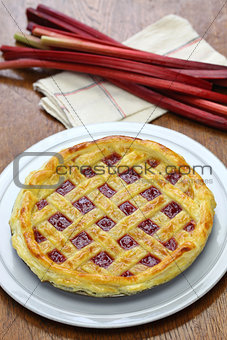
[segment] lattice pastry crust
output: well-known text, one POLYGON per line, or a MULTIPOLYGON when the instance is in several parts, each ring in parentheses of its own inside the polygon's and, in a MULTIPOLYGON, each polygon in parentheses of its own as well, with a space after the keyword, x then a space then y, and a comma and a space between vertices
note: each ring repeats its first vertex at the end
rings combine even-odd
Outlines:
POLYGON ((111 136, 92 142, 87 142, 71 147, 60 152, 64 160, 64 167, 58 167, 58 174, 55 172, 60 160, 53 156, 40 170, 32 172, 26 179, 26 184, 34 185, 53 184, 58 183, 59 172, 64 173, 64 183, 56 189, 29 189, 21 191, 15 203, 10 222, 12 234, 12 243, 18 254, 38 277, 42 281, 49 281, 55 286, 62 289, 100 297, 109 296, 129 295, 169 281, 187 268, 201 252, 211 231, 216 203, 212 194, 198 174, 193 171, 182 157, 164 146, 155 142, 123 136, 111 136))

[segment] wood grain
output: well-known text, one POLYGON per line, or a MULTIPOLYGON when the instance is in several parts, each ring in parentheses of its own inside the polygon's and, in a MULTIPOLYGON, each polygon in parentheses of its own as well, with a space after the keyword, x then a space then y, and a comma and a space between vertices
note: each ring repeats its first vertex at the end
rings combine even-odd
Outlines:
MULTIPOLYGON (((211 291, 198 301, 184 310, 162 320, 141 326, 123 329, 109 330, 102 330, 88 329, 68 326, 48 320, 33 313, 21 306, 12 299, 1 289, 0 293, 1 298, 0 309, 0 332, 2 339, 36 339, 40 340, 75 339, 169 339, 173 340, 180 339, 227 339, 226 316, 227 312, 226 297, 227 277, 225 276, 211 291)), ((41 2, 55 7, 104 32, 119 40, 123 41, 130 36, 165 15, 173 13, 183 16, 189 20, 201 36, 205 35, 206 40, 221 53, 226 53, 227 39, 226 31, 227 21, 227 10, 226 5, 218 15, 218 13, 225 0, 156 0, 88 0, 78 1, 50 0, 41 2)), ((33 82, 52 73, 45 71, 21 71, 7 71, 1 72, 0 77, 1 98, 0 103, 0 173, 15 156, 43 138, 64 129, 60 123, 38 108, 40 96, 32 90, 33 82)), ((227 137, 225 133, 187 120, 170 113, 168 113, 152 123, 179 131, 201 143, 213 152, 222 161, 227 165, 227 137)), ((31 0, 4 0, 0 5, 0 30, 1 44, 13 44, 13 33, 26 28, 25 7, 33 7, 37 5, 37 1, 31 0)))

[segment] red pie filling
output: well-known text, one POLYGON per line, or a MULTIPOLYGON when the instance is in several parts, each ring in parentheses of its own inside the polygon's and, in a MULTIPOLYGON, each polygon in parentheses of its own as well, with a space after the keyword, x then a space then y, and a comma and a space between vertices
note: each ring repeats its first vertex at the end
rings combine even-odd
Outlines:
POLYGON ((121 158, 121 156, 116 153, 112 153, 112 154, 106 157, 102 160, 107 166, 112 166, 118 162, 121 158))
POLYGON ((112 197, 116 192, 116 191, 111 188, 106 182, 105 184, 104 184, 98 188, 101 193, 108 198, 112 197))
POLYGON ((131 184, 138 180, 140 177, 138 173, 132 168, 129 169, 120 174, 119 175, 120 178, 124 180, 127 184, 131 184))
POLYGON ((176 215, 182 211, 182 208, 175 202, 173 201, 170 203, 165 207, 161 210, 165 215, 171 219, 175 217, 176 215))
POLYGON ((99 254, 92 258, 93 262, 97 265, 104 268, 106 268, 113 262, 112 258, 105 252, 103 251, 99 253, 99 254))
POLYGON ((44 208, 44 207, 48 205, 48 202, 44 199, 40 200, 40 201, 36 203, 36 205, 39 211, 40 210, 44 208))
POLYGON ((128 250, 132 248, 133 248, 139 244, 129 235, 126 235, 124 236, 118 240, 119 245, 124 249, 128 250))
POLYGON ((104 217, 95 223, 103 230, 106 231, 108 231, 116 225, 116 224, 113 220, 106 216, 104 217))
POLYGON ((83 231, 80 233, 72 239, 71 240, 71 241, 73 244, 77 249, 81 249, 83 248, 92 242, 92 240, 90 236, 84 231, 83 231))
POLYGON ((184 228, 184 230, 186 230, 188 232, 192 232, 195 228, 195 223, 193 220, 189 222, 184 228))
POLYGON ((170 250, 173 251, 177 248, 178 245, 175 239, 173 238, 170 239, 166 242, 164 244, 165 247, 170 250))
POLYGON ((36 228, 32 229, 34 230, 34 237, 37 243, 40 243, 46 241, 46 239, 36 228))
POLYGON ((159 162, 158 161, 154 159, 149 159, 151 160, 147 160, 147 163, 153 168, 157 167, 159 164, 159 162))
POLYGON ((96 207, 95 206, 86 196, 85 196, 81 198, 77 201, 73 203, 73 206, 77 208, 82 214, 86 214, 87 213, 96 207))
POLYGON ((125 277, 129 277, 134 275, 128 270, 126 271, 119 276, 125 277))
POLYGON ((148 219, 144 221, 139 224, 138 227, 141 229, 149 235, 151 235, 151 236, 159 229, 158 225, 155 224, 152 220, 148 219))
POLYGON ((137 208, 128 201, 125 202, 118 206, 121 211, 127 215, 127 216, 132 214, 133 212, 137 210, 137 208))
POLYGON ((57 263, 62 263, 66 261, 66 259, 64 255, 60 253, 57 249, 56 249, 52 250, 52 251, 48 253, 49 258, 54 262, 57 263))
POLYGON ((51 223, 57 230, 62 231, 70 225, 73 223, 66 217, 65 217, 62 213, 58 212, 57 213, 53 215, 48 219, 49 223, 51 223))
POLYGON ((150 255, 148 255, 142 259, 141 259, 140 263, 146 266, 151 267, 152 267, 158 264, 159 262, 160 264, 160 260, 153 256, 149 254, 150 255))
POLYGON ((83 169, 82 168, 81 172, 85 177, 90 178, 95 176, 96 174, 92 169, 91 167, 88 167, 83 169))
POLYGON ((58 193, 63 196, 64 196, 73 189, 76 187, 68 180, 64 182, 56 191, 58 193))
POLYGON ((154 199, 160 195, 161 195, 161 192, 155 187, 153 186, 140 193, 140 195, 149 201, 153 200, 154 199))
POLYGON ((181 178, 181 174, 176 172, 173 172, 169 174, 168 175, 166 178, 172 185, 175 185, 180 178, 181 178))

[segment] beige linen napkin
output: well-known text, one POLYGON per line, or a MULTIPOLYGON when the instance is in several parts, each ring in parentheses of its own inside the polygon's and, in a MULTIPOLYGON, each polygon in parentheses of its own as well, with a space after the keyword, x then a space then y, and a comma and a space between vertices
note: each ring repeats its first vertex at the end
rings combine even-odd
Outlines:
MULTIPOLYGON (((40 106, 50 114, 60 121, 68 128, 85 124, 115 121, 124 121, 147 122, 152 120, 164 114, 166 110, 157 107, 95 76, 70 72, 61 72, 54 76, 39 80, 34 85, 34 89, 44 94, 44 97, 40 101, 40 106)), ((227 65, 227 59, 222 55, 216 51, 203 39, 198 34, 192 27, 188 21, 176 15, 168 15, 155 23, 147 27, 124 42, 128 46, 143 50, 165 55, 187 59, 227 65)))

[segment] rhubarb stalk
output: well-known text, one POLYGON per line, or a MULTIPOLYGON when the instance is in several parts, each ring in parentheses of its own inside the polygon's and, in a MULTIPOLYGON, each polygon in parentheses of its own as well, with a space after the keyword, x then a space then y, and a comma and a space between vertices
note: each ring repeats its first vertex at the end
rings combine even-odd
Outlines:
POLYGON ((110 78, 123 80, 148 86, 158 89, 162 89, 174 91, 181 93, 193 95, 198 97, 212 100, 223 103, 227 103, 227 95, 222 94, 177 82, 161 79, 159 79, 139 74, 134 74, 130 72, 117 70, 113 70, 112 68, 104 68, 97 66, 85 65, 69 63, 57 62, 46 61, 42 60, 28 59, 20 59, 16 60, 8 61, 0 63, 0 69, 15 68, 37 67, 52 68, 56 69, 65 70, 75 71, 81 73, 89 73, 94 75, 98 75, 105 78, 110 78))
POLYGON ((36 37, 31 36, 31 35, 18 32, 14 34, 14 38, 17 42, 22 43, 31 47, 34 47, 40 49, 46 50, 48 49, 49 51, 49 47, 46 46, 42 44, 41 39, 40 39, 36 37))
POLYGON ((137 73, 159 78, 169 80, 180 82, 206 89, 211 89, 212 85, 210 82, 186 75, 182 75, 180 71, 179 72, 158 66, 144 63, 136 62, 129 60, 122 59, 105 56, 75 52, 67 51, 40 51, 35 49, 27 48, 21 48, 2 45, 1 50, 4 54, 4 57, 6 60, 10 60, 22 58, 33 58, 37 59, 46 60, 65 62, 69 62, 106 67, 121 70, 127 71, 133 73, 137 73))
POLYGON ((95 29, 68 16, 58 11, 42 4, 41 4, 37 6, 37 11, 41 12, 61 21, 61 22, 70 23, 71 27, 73 27, 76 29, 78 29, 86 35, 89 35, 90 37, 94 37, 98 39, 111 42, 116 44, 117 45, 122 45, 119 42, 104 34, 95 29))
MULTIPOLYGON (((50 18, 58 20, 59 24, 63 22, 70 25, 73 29, 69 32, 78 32, 79 29, 81 37, 86 36, 94 37, 98 38, 102 42, 112 42, 115 46, 119 46, 132 50, 137 51, 138 55, 141 51, 143 53, 147 53, 158 59, 159 64, 170 67, 171 62, 178 65, 172 67, 180 68, 193 69, 226 69, 226 66, 212 64, 193 61, 169 57, 167 56, 162 56, 152 53, 148 52, 144 52, 140 50, 136 50, 128 47, 120 43, 106 35, 74 19, 51 8, 41 4, 41 5, 37 6, 36 15, 46 15, 50 18)), ((37 23, 42 22, 42 17, 37 23)), ((28 9, 27 12, 28 13, 30 9, 28 9)), ((29 21, 31 19, 28 17, 29 21)))
POLYGON ((116 46, 105 45, 105 43, 95 43, 83 40, 84 39, 68 38, 63 39, 56 37, 41 36, 42 43, 48 46, 51 46, 76 50, 87 52, 91 52, 104 55, 109 56, 119 57, 127 59, 131 59, 135 61, 140 61, 148 63, 151 63, 168 67, 180 68, 209 69, 226 69, 226 67, 212 64, 202 63, 174 58, 158 55, 148 52, 124 48, 120 48, 116 46))
MULTIPOLYGON (((227 119, 202 110, 185 104, 151 90, 139 85, 136 85, 119 81, 120 80, 109 79, 112 83, 121 88, 149 102, 157 106, 177 114, 184 117, 195 120, 201 123, 227 131, 227 119)), ((152 112, 147 119, 147 123, 152 118, 152 112)))
POLYGON ((210 79, 214 80, 215 79, 226 79, 227 77, 227 69, 208 70, 202 70, 184 69, 179 69, 173 68, 171 69, 175 71, 179 71, 183 74, 188 75, 194 77, 210 80, 210 79))
POLYGON ((158 91, 162 94, 166 95, 169 97, 184 103, 201 108, 207 110, 212 113, 220 115, 226 118, 227 118, 227 106, 222 105, 218 103, 213 102, 208 100, 195 97, 187 95, 179 94, 174 93, 170 91, 158 91))
POLYGON ((227 103, 227 96, 210 90, 212 86, 211 80, 217 84, 226 84, 227 72, 227 67, 223 66, 174 58, 134 49, 124 45, 88 26, 55 10, 43 5, 39 5, 36 10, 32 9, 27 9, 27 15, 30 22, 27 26, 34 36, 15 36, 16 40, 24 43, 32 41, 27 45, 34 46, 38 49, 2 46, 1 49, 7 61, 0 63, 0 69, 13 68, 40 67, 88 73, 101 76, 125 90, 149 102, 188 118, 193 119, 211 126, 227 130, 227 107, 217 103, 227 103), (79 51, 81 52, 68 51, 66 49, 79 51), (45 42, 45 50, 41 50, 45 42), (60 51, 56 51, 56 47, 60 47, 60 51), (48 51, 49 45, 52 50, 48 51))
POLYGON ((78 28, 76 28, 69 24, 60 20, 54 18, 44 13, 42 13, 34 9, 30 8, 28 8, 26 12, 28 20, 29 20, 38 24, 50 27, 67 31, 72 32, 79 34, 81 34, 86 37, 87 35, 88 37, 91 36, 78 28))

